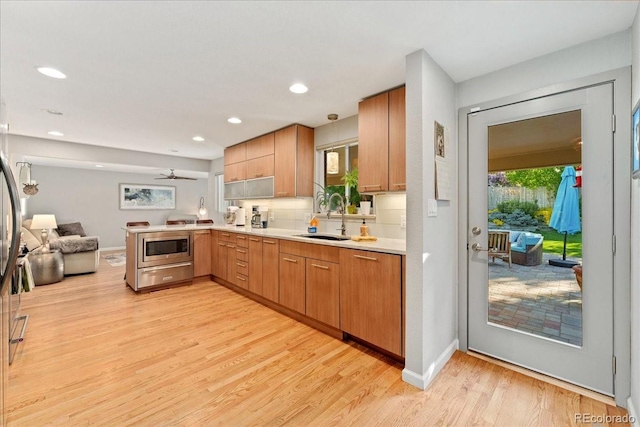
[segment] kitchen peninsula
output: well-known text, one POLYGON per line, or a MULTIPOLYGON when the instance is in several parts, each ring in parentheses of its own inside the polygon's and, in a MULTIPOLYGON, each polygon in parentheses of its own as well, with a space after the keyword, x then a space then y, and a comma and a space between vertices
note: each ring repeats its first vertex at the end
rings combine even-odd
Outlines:
POLYGON ((327 240, 305 237, 301 230, 219 226, 210 225, 124 227, 127 235, 127 283, 135 290, 130 277, 152 275, 155 279, 143 283, 150 283, 151 289, 173 283, 178 284, 189 283, 195 278, 208 278, 258 302, 339 339, 354 338, 396 358, 404 357, 404 273, 406 246, 405 240, 381 238, 372 242, 358 242, 350 240, 327 240), (154 265, 141 266, 145 249, 154 265))

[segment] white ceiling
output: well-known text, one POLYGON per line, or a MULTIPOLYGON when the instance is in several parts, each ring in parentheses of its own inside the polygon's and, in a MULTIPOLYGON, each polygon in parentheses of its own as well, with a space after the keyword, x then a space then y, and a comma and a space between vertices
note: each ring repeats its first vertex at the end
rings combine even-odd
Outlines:
POLYGON ((225 147, 296 122, 313 127, 328 123, 327 113, 337 113, 342 118, 356 114, 359 99, 404 83, 405 56, 423 47, 457 83, 461 81, 564 48, 630 28, 639 1, 538 1, 320 2, 272 2, 108 1, 76 2, 4 1, 0 2, 0 92, 8 106, 12 133, 37 137, 203 159, 220 158, 225 147), (34 68, 41 65, 54 66, 68 75, 65 81, 41 76, 34 68), (290 93, 288 87, 298 81, 309 85, 309 93, 300 96, 290 93), (244 123, 231 126, 225 119, 238 115, 244 123), (64 137, 48 137, 49 130, 63 131, 64 137), (207 141, 200 143, 192 141, 193 135, 202 135, 207 141), (46 109, 61 111, 63 116, 47 114, 46 109))

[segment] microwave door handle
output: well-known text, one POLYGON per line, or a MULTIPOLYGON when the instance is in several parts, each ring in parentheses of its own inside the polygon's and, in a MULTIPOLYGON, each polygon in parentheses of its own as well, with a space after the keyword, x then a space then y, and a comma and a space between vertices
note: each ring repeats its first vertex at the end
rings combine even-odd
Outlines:
POLYGON ((13 174, 5 157, 4 152, 0 156, 0 166, 2 173, 6 179, 11 207, 12 228, 12 237, 7 264, 3 275, 0 281, 0 290, 4 288, 7 283, 11 279, 16 266, 18 256, 20 240, 20 204, 18 190, 13 174))

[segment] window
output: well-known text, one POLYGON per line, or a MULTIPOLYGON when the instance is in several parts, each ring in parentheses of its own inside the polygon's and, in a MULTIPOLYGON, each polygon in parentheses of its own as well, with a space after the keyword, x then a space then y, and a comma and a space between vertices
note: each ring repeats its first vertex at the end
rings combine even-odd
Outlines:
POLYGON ((214 176, 215 187, 216 200, 215 207, 216 211, 221 213, 225 213, 230 203, 224 198, 224 174, 220 173, 214 176))
MULTIPOLYGON (((356 187, 346 188, 344 181, 345 174, 358 168, 358 141, 351 142, 338 146, 326 146, 318 149, 318 154, 322 156, 322 165, 323 175, 321 185, 323 185, 328 194, 339 193, 347 199, 347 204, 349 204, 357 206, 362 198, 371 199, 371 196, 361 196, 358 192, 356 187), (328 168, 329 163, 327 158, 330 153, 337 153, 338 157, 338 168, 337 173, 329 173, 328 168)), ((337 199, 333 199, 330 209, 335 210, 337 206, 337 199)))

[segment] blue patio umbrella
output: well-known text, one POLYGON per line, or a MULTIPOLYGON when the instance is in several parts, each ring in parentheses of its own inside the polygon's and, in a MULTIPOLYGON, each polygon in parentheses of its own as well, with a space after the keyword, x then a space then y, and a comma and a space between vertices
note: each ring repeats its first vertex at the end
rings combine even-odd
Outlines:
POLYGON ((566 166, 562 174, 562 178, 557 193, 549 225, 557 231, 565 234, 564 239, 563 260, 555 259, 548 260, 551 265, 566 267, 571 267, 579 263, 566 260, 566 253, 567 235, 576 233, 581 231, 581 224, 579 206, 579 190, 575 187, 576 181, 576 173, 573 166, 566 166))

